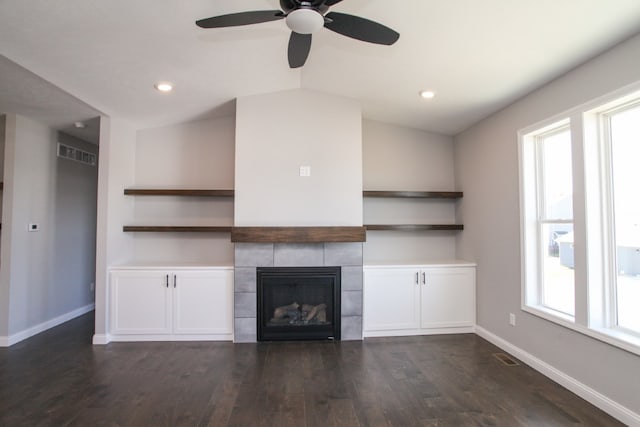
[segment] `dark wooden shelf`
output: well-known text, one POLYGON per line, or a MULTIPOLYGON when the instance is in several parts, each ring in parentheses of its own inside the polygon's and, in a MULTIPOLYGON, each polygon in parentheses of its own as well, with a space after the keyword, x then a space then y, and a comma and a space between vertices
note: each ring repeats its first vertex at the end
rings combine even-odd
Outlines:
POLYGON ((123 232, 230 232, 232 228, 231 226, 134 226, 132 225, 128 226, 127 225, 123 226, 123 232))
POLYGON ((367 190, 362 192, 364 197, 407 198, 430 198, 453 199, 463 198, 463 192, 451 191, 375 191, 367 190))
POLYGON ((365 224, 366 231, 437 231, 458 231, 464 228, 462 224, 365 224))
POLYGON ((164 189, 134 188, 124 189, 124 195, 158 196, 176 196, 199 197, 234 197, 234 190, 210 189, 164 189))

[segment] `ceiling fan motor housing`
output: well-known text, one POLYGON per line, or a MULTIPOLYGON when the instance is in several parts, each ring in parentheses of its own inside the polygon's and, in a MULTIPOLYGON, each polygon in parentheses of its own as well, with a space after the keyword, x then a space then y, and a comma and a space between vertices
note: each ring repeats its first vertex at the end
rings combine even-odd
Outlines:
POLYGON ((301 1, 303 0, 280 0, 280 5, 282 10, 287 14, 294 10, 303 8, 315 10, 322 14, 326 13, 329 9, 329 7, 325 5, 325 0, 301 1))

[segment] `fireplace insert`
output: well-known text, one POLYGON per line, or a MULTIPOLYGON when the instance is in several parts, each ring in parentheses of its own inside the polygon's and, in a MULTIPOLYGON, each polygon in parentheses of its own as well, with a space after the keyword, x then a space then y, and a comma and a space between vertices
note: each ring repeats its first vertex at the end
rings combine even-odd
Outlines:
POLYGON ((296 340, 340 340, 340 305, 341 287, 340 283, 341 267, 259 267, 257 271, 257 341, 296 340))

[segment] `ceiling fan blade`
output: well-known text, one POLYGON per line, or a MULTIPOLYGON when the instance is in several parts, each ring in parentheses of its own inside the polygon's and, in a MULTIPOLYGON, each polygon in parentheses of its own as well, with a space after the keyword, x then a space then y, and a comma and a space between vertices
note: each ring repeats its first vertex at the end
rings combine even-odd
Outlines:
POLYGON ((329 12, 324 16, 328 19, 324 26, 330 30, 345 36, 367 42, 385 45, 393 45, 399 38, 399 33, 381 24, 357 16, 334 12, 329 12))
POLYGON ((309 54, 311 46, 312 38, 312 34, 300 34, 295 32, 291 32, 288 49, 288 59, 290 68, 297 68, 302 67, 305 63, 309 54))
POLYGON ((216 28, 238 26, 267 22, 282 19, 286 16, 279 10, 264 10, 262 11, 251 11, 229 14, 207 18, 196 21, 196 25, 202 28, 216 28))
POLYGON ((341 2, 343 0, 326 0, 324 4, 329 7, 341 2))

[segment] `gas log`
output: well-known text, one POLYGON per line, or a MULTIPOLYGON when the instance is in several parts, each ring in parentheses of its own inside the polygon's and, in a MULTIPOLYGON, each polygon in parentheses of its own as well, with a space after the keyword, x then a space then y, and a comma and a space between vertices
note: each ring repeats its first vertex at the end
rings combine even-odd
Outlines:
POLYGON ((274 311, 273 319, 269 320, 273 323, 284 324, 293 324, 300 323, 304 324, 311 323, 326 323, 326 304, 313 305, 307 304, 303 304, 301 305, 296 302, 292 302, 294 303, 284 306, 277 307, 274 311))

